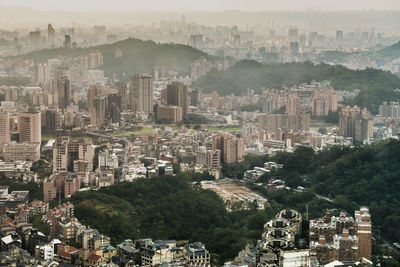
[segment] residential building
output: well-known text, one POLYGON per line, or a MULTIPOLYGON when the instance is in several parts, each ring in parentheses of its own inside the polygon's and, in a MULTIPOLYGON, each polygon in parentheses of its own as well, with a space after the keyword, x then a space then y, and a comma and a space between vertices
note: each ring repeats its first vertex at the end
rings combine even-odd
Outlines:
POLYGON ((65 77, 61 77, 57 82, 58 98, 58 102, 60 109, 64 111, 70 104, 71 102, 71 91, 70 80, 67 78, 69 77, 63 76, 65 77))
POLYGON ((312 115, 315 116, 327 116, 329 112, 336 112, 338 108, 338 97, 336 91, 332 88, 328 88, 326 89, 320 89, 315 91, 312 101, 312 115))
POLYGON ((4 112, 0 113, 0 144, 2 144, 10 142, 11 138, 10 125, 10 120, 9 113, 7 112, 4 112))
POLYGON ((183 120, 183 115, 182 108, 177 106, 159 106, 158 109, 157 116, 158 120, 168 120, 172 122, 170 123, 177 123, 183 120))
POLYGON ((36 161, 40 159, 40 143, 17 143, 13 140, 12 142, 0 144, 0 157, 5 161, 36 161))
POLYGON ((80 189, 81 181, 80 177, 75 174, 67 173, 58 173, 52 175, 48 178, 43 181, 43 194, 44 202, 48 203, 52 200, 58 197, 63 198, 70 196, 80 189))
POLYGON ((18 122, 17 126, 19 137, 19 142, 21 143, 25 142, 30 143, 41 143, 41 113, 39 112, 37 113, 18 113, 17 118, 18 122))
POLYGON ((340 112, 339 125, 340 135, 347 137, 352 137, 356 141, 360 141, 367 140, 373 136, 373 120, 371 114, 365 108, 363 109, 357 106, 352 107, 348 106, 342 108, 340 112))
POLYGON ((368 208, 363 207, 358 211, 355 212, 356 219, 347 215, 345 212, 341 212, 339 216, 332 216, 328 211, 323 218, 310 221, 310 249, 315 254, 319 264, 327 264, 336 260, 350 262, 356 262, 364 259, 371 260, 371 244, 372 240, 371 229, 371 220, 368 208))
POLYGON ((92 141, 90 138, 81 139, 77 140, 72 140, 67 136, 57 138, 53 146, 53 173, 66 172, 70 171, 71 173, 74 169, 74 161, 78 160, 82 160, 87 162, 89 171, 93 170, 93 165, 94 149, 92 141))
POLYGON ((310 114, 264 114, 259 116, 259 129, 264 130, 270 133, 278 131, 279 129, 285 131, 293 130, 294 131, 309 131, 310 125, 310 114))
POLYGON ((130 93, 132 110, 136 112, 141 112, 147 115, 153 113, 153 86, 152 77, 148 75, 144 74, 137 74, 131 79, 130 86, 130 93))
POLYGON ((106 119, 108 103, 108 97, 105 95, 99 95, 95 97, 94 97, 93 101, 92 108, 90 111, 90 121, 91 125, 95 126, 99 128, 100 128, 106 124, 106 119))
POLYGON ((212 149, 221 151, 222 158, 222 162, 229 164, 238 162, 242 162, 244 159, 244 154, 245 148, 243 138, 227 133, 223 133, 212 137, 212 149))
POLYGON ((167 105, 177 106, 182 108, 182 116, 185 117, 187 116, 189 108, 188 93, 187 86, 180 82, 172 82, 174 83, 168 85, 167 88, 167 105))

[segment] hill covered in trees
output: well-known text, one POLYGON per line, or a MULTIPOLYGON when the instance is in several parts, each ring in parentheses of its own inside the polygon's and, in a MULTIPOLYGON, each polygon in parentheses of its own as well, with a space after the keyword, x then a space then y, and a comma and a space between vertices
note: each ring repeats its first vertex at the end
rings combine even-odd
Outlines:
POLYGON ((65 56, 76 57, 87 54, 94 50, 98 50, 104 55, 104 65, 102 68, 106 71, 114 72, 120 74, 124 73, 127 75, 131 75, 135 73, 147 72, 151 72, 154 66, 165 66, 167 70, 170 70, 185 74, 189 73, 191 62, 203 56, 207 58, 212 59, 209 55, 189 46, 177 44, 161 44, 150 41, 145 41, 133 38, 131 38, 114 43, 84 48, 75 48, 71 49, 63 48, 48 49, 32 52, 21 56, 27 59, 32 59, 36 64, 58 56, 65 56), (115 52, 119 48, 122 52, 122 57, 115 59, 115 52))
POLYGON ((378 56, 384 59, 388 60, 392 60, 400 57, 400 41, 388 47, 386 47, 378 51, 378 56))
POLYGON ((352 213, 359 206, 368 206, 371 212, 374 230, 380 230, 385 237, 393 242, 400 240, 400 231, 397 227, 400 223, 400 212, 399 208, 400 202, 400 140, 388 140, 360 147, 335 147, 316 154, 312 149, 304 148, 297 149, 294 153, 279 153, 272 159, 285 166, 281 169, 264 176, 262 180, 267 182, 270 177, 286 180, 287 185, 294 188, 300 185, 311 189, 309 191, 331 198, 335 208, 342 208, 352 213))
POLYGON ((348 104, 356 104, 367 108, 372 112, 376 113, 382 101, 400 100, 400 94, 393 92, 395 88, 400 87, 400 78, 390 73, 375 69, 357 70, 351 70, 341 66, 334 66, 326 64, 314 64, 310 62, 298 63, 272 64, 262 64, 255 61, 244 60, 239 62, 225 72, 223 71, 212 71, 198 80, 194 85, 205 89, 209 92, 216 90, 221 95, 225 95, 233 93, 236 95, 241 95, 245 94, 247 88, 251 88, 260 93, 262 87, 271 88, 279 88, 284 85, 288 86, 303 83, 308 83, 313 80, 320 81, 328 80, 333 87, 337 90, 347 90, 360 89, 361 91, 357 98, 348 104))
POLYGON ((162 176, 150 179, 138 179, 133 182, 117 184, 97 191, 81 192, 74 194, 71 199, 75 206, 75 212, 77 217, 81 222, 90 226, 111 237, 114 244, 122 241, 127 238, 134 239, 138 238, 169 239, 197 241, 201 241, 205 243, 216 263, 221 264, 226 260, 234 257, 247 243, 258 239, 261 235, 264 223, 273 217, 279 211, 273 208, 263 211, 258 211, 255 207, 250 210, 239 210, 227 213, 223 200, 218 195, 211 191, 202 189, 197 185, 193 186, 183 174, 176 176, 162 176))

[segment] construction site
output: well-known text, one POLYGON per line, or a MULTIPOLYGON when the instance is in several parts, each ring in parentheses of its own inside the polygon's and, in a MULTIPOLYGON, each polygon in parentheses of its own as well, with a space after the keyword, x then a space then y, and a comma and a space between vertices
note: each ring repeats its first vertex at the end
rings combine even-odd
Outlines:
POLYGON ((257 193, 252 191, 243 185, 230 181, 221 180, 217 182, 213 181, 202 181, 202 189, 209 189, 213 191, 219 195, 227 204, 227 209, 231 209, 234 205, 239 208, 248 209, 250 203, 256 203, 258 209, 264 209, 267 202, 267 199, 257 193))

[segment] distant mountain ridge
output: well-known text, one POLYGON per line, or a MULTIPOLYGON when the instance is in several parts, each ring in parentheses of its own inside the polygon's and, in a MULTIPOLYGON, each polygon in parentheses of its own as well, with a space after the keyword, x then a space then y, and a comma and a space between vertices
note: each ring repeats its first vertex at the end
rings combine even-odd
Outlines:
POLYGON ((386 58, 393 59, 400 58, 400 41, 388 47, 382 48, 384 49, 379 50, 378 54, 382 57, 388 59, 386 58))
POLYGON ((103 54, 104 62, 102 69, 107 72, 109 71, 121 74, 131 75, 135 73, 147 72, 151 72, 154 66, 165 66, 167 70, 175 71, 184 74, 188 74, 190 70, 190 66, 193 61, 201 57, 213 60, 213 57, 190 46, 178 44, 161 44, 150 41, 145 41, 133 38, 129 38, 115 43, 89 47, 85 48, 80 48, 70 49, 64 48, 46 49, 32 52, 18 57, 32 59, 35 63, 44 62, 52 58, 59 56, 63 56, 78 57, 82 55, 87 55, 90 51, 97 50, 103 54), (122 57, 115 59, 115 52, 119 48, 122 52, 122 57))
POLYGON ((338 65, 334 66, 326 64, 314 64, 310 62, 298 63, 270 64, 264 64, 250 60, 244 60, 239 62, 225 72, 221 71, 213 71, 202 77, 193 85, 202 88, 209 92, 215 90, 221 95, 227 95, 233 93, 237 95, 241 95, 245 94, 247 88, 254 89, 256 93, 260 93, 262 87, 269 88, 280 88, 284 85, 289 86, 304 83, 308 83, 313 80, 320 81, 328 80, 333 87, 337 90, 346 90, 361 89, 359 96, 350 104, 356 104, 367 108, 372 112, 377 113, 379 105, 384 101, 396 101, 400 100, 400 95, 393 90, 400 87, 400 78, 388 72, 374 69, 356 70, 351 70, 345 67, 338 65))

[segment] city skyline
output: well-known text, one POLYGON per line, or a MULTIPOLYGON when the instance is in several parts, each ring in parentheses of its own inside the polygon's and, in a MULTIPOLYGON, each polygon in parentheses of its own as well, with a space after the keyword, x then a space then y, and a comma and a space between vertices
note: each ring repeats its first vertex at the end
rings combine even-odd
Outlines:
POLYGON ((0 0, 0 5, 20 7, 27 7, 45 11, 53 10, 57 10, 79 12, 138 12, 161 11, 165 12, 178 11, 217 11, 232 10, 255 11, 279 11, 284 10, 289 11, 302 10, 302 11, 311 9, 329 11, 352 10, 400 10, 400 2, 396 0, 385 0, 381 1, 375 0, 369 1, 357 0, 347 1, 343 0, 333 1, 306 0, 296 1, 291 0, 275 1, 252 0, 248 1, 234 0, 223 0, 215 1, 207 0, 199 2, 195 2, 182 0, 162 1, 156 0, 143 2, 135 0, 131 1, 123 0, 110 1, 102 0, 98 1, 92 0, 81 1, 73 0, 66 2, 47 0, 21 0, 17 1, 7 0, 0 0))

